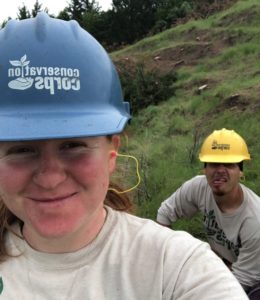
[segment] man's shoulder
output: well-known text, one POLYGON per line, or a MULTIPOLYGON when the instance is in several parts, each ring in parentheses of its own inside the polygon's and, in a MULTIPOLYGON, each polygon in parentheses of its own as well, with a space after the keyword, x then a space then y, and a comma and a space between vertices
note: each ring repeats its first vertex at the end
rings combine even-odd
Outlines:
POLYGON ((198 175, 194 176, 191 180, 200 182, 205 183, 203 182, 207 183, 207 180, 205 175, 198 175))
POLYGON ((191 180, 186 181, 186 183, 195 187, 195 186, 198 187, 209 187, 207 180, 205 175, 197 175, 190 179, 191 180))
POLYGON ((260 204, 260 199, 259 195, 255 194, 257 193, 253 191, 253 190, 241 183, 240 184, 240 185, 243 191, 246 195, 247 197, 256 201, 260 204))
POLYGON ((260 218, 259 220, 260 210, 260 198, 254 191, 242 184, 240 184, 242 188, 244 195, 245 204, 244 207, 245 207, 247 212, 249 212, 253 217, 254 215, 260 225, 260 218))

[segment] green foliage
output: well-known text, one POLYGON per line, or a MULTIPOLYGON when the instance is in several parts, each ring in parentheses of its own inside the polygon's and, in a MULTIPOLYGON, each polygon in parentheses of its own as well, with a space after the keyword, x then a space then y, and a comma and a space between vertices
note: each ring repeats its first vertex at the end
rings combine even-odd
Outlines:
POLYGON ((194 1, 188 0, 190 1, 176 0, 164 0, 166 1, 161 1, 156 13, 157 20, 153 29, 152 28, 152 32, 159 32, 166 29, 171 27, 173 23, 174 23, 178 20, 185 17, 191 12, 192 8, 192 2, 194 1))
POLYGON ((202 215, 199 213, 190 219, 185 219, 187 218, 177 220, 172 226, 172 229, 177 230, 187 231, 195 237, 200 239, 203 240, 207 241, 207 239, 203 225, 202 220, 202 215))
MULTIPOLYGON (((168 64, 174 65, 175 61, 184 60, 183 65, 173 68, 177 73, 173 94, 157 105, 150 105, 135 115, 128 129, 129 135, 129 152, 139 158, 142 181, 135 194, 135 198, 138 208, 138 215, 149 218, 155 219, 160 203, 172 194, 183 182, 196 175, 201 174, 202 165, 198 160, 198 155, 201 144, 205 137, 214 130, 224 128, 233 129, 243 136, 247 143, 252 159, 244 163, 244 184, 260 195, 259 179, 260 175, 260 126, 259 83, 260 76, 259 47, 260 31, 256 24, 260 17, 260 2, 254 0, 238 2, 227 10, 204 20, 192 21, 143 40, 116 53, 117 62, 122 57, 133 55, 136 60, 140 57, 143 61, 150 62, 149 58, 161 55, 162 59, 158 64, 163 69, 168 64), (168 58, 162 55, 167 48, 168 58), (198 89, 205 84, 205 89, 198 89)), ((174 229, 185 230, 200 238, 205 239, 200 214, 191 219, 180 220, 173 225, 174 229)))
MULTIPOLYGON (((57 18, 67 20, 75 19, 79 24, 97 38, 100 43, 104 45, 108 51, 139 40, 146 36, 173 26, 180 20, 190 16, 198 15, 201 17, 205 17, 211 14, 211 5, 215 5, 209 0, 187 0, 183 1, 179 0, 113 0, 112 3, 112 8, 107 11, 102 11, 97 0, 70 0, 65 8, 58 14, 57 18)), ((25 19, 36 15, 41 9, 42 4, 36 0, 32 11, 30 12, 25 5, 19 9, 18 16, 19 19, 25 19)), ((223 0, 218 0, 218 2, 226 2, 223 0)), ((5 26, 5 22, 3 22, 1 27, 5 26)), ((48 13, 48 8, 43 9, 48 13)), ((237 0, 228 0, 232 2, 237 0)))
POLYGON ((155 15, 157 7, 159 0, 131 0, 133 1, 125 0, 112 0, 112 10, 113 14, 111 20, 110 26, 115 36, 111 35, 112 40, 117 43, 132 43, 137 40, 143 38, 155 24, 155 15))
POLYGON ((66 10, 71 19, 77 20, 81 25, 81 26, 85 27, 84 26, 83 18, 86 17, 87 12, 90 16, 91 17, 93 13, 98 13, 99 11, 99 7, 96 1, 94 0, 71 0, 70 4, 69 5, 66 10))
POLYGON ((157 105, 161 102, 166 100, 170 95, 171 97, 174 93, 173 83, 176 81, 176 76, 175 72, 171 72, 163 75, 155 71, 148 71, 144 69, 144 65, 140 63, 136 65, 133 69, 128 69, 122 64, 118 66, 119 71, 123 90, 125 99, 129 99, 132 113, 135 114, 139 111, 151 105, 157 105))
POLYGON ((81 22, 83 27, 87 29, 87 31, 98 39, 103 40, 104 43, 105 41, 104 29, 105 27, 105 19, 103 15, 103 13, 99 13, 98 11, 93 9, 94 10, 88 10, 84 12, 81 22))
POLYGON ((34 4, 33 8, 30 12, 24 4, 23 5, 23 6, 18 8, 18 12, 17 17, 20 21, 21 20, 29 18, 34 17, 36 16, 38 12, 42 11, 46 11, 44 12, 48 13, 48 8, 42 9, 42 4, 40 4, 38 0, 36 0, 34 4))
MULTIPOLYGON (((223 1, 200 0, 188 1, 168 0, 156 1, 155 10, 149 11, 149 5, 154 2, 145 1, 145 9, 141 10, 143 1, 113 1, 114 7, 105 13, 98 10, 85 12, 84 6, 79 7, 81 24, 107 46, 134 41, 144 36, 157 22, 158 30, 166 28, 177 16, 182 17, 189 13, 190 6, 193 10, 194 20, 171 28, 161 33, 144 39, 133 45, 111 54, 112 59, 124 60, 126 55, 145 62, 129 68, 125 65, 117 64, 126 100, 130 100, 134 117, 128 129, 129 137, 127 152, 134 155, 139 159, 142 181, 135 194, 138 215, 155 220, 159 204, 169 196, 186 180, 201 173, 202 166, 198 159, 199 148, 204 138, 214 130, 224 128, 233 129, 244 137, 248 145, 252 160, 245 163, 244 171, 245 177, 244 183, 260 195, 260 141, 260 113, 259 96, 260 62, 259 58, 260 48, 260 0, 223 1), (236 3, 224 11, 213 15, 212 11, 218 10, 224 2, 236 3), (157 71, 149 66, 160 53, 169 55, 161 55, 161 60, 157 62, 157 71), (205 84, 205 89, 198 89, 205 84), (129 12, 131 7, 135 13, 129 12), (183 64, 175 64, 182 60, 183 64)), ((172 228, 186 230, 196 236, 204 239, 200 214, 189 220, 179 220, 172 228)), ((70 19, 72 15, 66 7, 61 14, 61 18, 70 19)), ((136 181, 132 175, 130 185, 136 181)))
POLYGON ((37 0, 36 1, 34 5, 34 8, 32 10, 32 17, 35 17, 39 11, 40 12, 42 9, 42 4, 39 4, 39 1, 37 0))
POLYGON ((19 7, 18 11, 19 9, 19 11, 17 16, 19 20, 21 20, 26 19, 31 17, 31 15, 29 11, 29 9, 28 11, 25 5, 21 6, 23 7, 19 7))

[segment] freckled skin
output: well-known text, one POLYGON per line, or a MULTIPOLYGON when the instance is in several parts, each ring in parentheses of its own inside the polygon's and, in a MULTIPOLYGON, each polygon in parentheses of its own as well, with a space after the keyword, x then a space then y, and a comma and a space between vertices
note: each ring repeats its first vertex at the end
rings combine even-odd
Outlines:
POLYGON ((110 142, 106 137, 101 137, 77 139, 77 141, 91 143, 99 146, 87 151, 81 145, 68 150, 60 150, 61 146, 68 140, 54 140, 29 142, 30 147, 40 153, 36 158, 32 155, 25 156, 24 160, 18 155, 4 155, 9 148, 18 143, 0 143, 0 195, 8 208, 20 219, 24 222, 23 233, 26 239, 34 248, 46 251, 56 252, 59 248, 66 252, 74 250, 83 246, 96 236, 103 224, 106 215, 103 204, 109 183, 109 178, 115 167, 116 157, 111 154, 113 150, 117 150, 119 143, 119 136, 114 136, 110 142), (46 240, 52 249, 46 249, 46 240), (18 157, 18 162, 9 158, 18 157))

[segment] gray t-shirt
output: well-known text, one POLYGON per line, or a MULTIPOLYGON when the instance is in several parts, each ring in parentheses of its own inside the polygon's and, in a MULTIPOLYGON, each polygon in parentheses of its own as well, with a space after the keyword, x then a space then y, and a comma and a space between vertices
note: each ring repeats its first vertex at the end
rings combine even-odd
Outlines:
POLYGON ((200 210, 204 217, 204 224, 207 236, 212 249, 218 253, 222 257, 226 259, 232 263, 232 271, 242 285, 247 286, 252 286, 260 281, 260 199, 253 191, 241 184, 244 197, 242 204, 237 210, 231 213, 225 213, 221 212, 216 203, 210 187, 207 182, 206 178, 203 174, 202 176, 197 176, 186 182, 167 199, 162 203, 158 211, 157 220, 160 224, 169 225, 182 217, 191 217, 200 210))
POLYGON ((143 219, 107 208, 108 213, 104 226, 96 238, 87 246, 73 253, 55 254, 42 253, 33 249, 22 239, 10 233, 8 235, 8 247, 14 254, 21 254, 8 260, 0 265, 0 272, 4 288, 0 296, 1 300, 33 299, 38 300, 148 300, 189 300, 193 299, 208 300, 243 300, 248 299, 241 286, 224 264, 210 249, 209 245, 196 239, 184 232, 176 232, 159 225, 152 221, 143 219))

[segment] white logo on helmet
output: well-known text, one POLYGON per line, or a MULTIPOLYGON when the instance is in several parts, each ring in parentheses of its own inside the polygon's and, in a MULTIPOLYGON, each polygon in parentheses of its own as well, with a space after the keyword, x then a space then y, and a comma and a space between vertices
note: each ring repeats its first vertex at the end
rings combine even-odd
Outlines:
POLYGON ((80 74, 79 69, 68 68, 60 67, 29 67, 30 61, 26 61, 27 57, 25 54, 20 60, 10 60, 9 62, 13 67, 8 69, 8 78, 15 78, 8 83, 9 88, 17 90, 25 90, 31 88, 34 84, 34 88, 38 90, 43 90, 41 89, 49 90, 50 94, 54 94, 58 90, 66 90, 64 91, 74 90, 75 91, 80 90, 80 74))

